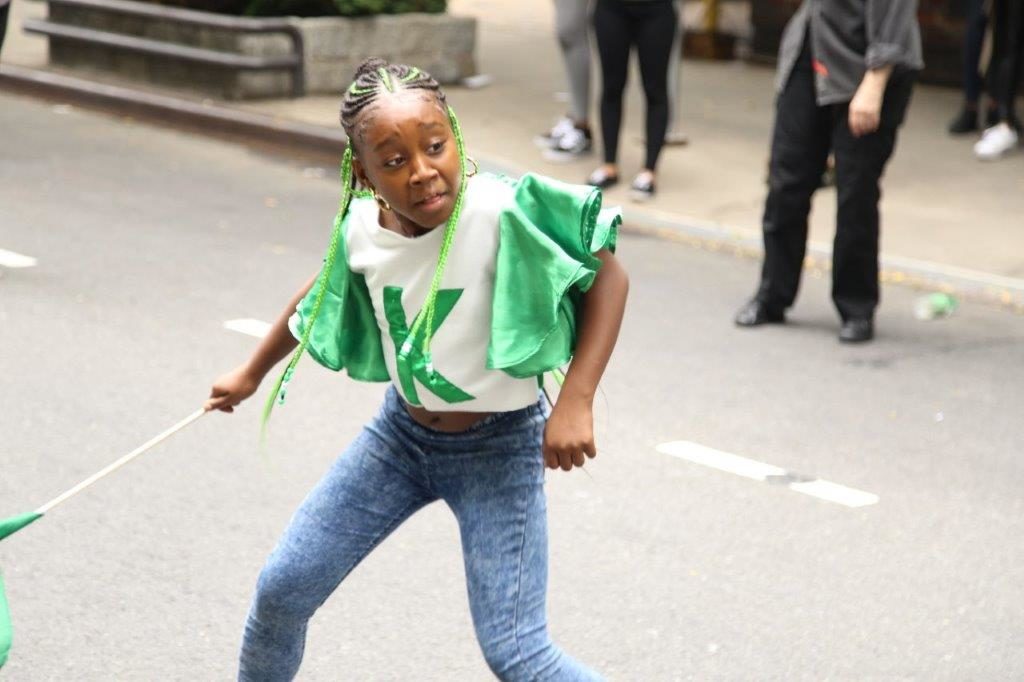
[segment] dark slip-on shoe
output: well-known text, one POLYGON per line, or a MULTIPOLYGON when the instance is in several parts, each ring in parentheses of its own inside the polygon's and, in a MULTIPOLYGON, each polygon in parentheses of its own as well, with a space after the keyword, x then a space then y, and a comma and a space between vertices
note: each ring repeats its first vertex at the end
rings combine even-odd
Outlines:
POLYGON ((863 343, 872 340, 874 336, 873 320, 869 319, 863 319, 853 318, 843 322, 838 337, 840 342, 847 343, 863 343))
POLYGON ((770 307, 766 304, 756 299, 753 299, 745 304, 737 313, 734 319, 736 325, 742 327, 751 327, 771 323, 785 323, 784 311, 770 307))

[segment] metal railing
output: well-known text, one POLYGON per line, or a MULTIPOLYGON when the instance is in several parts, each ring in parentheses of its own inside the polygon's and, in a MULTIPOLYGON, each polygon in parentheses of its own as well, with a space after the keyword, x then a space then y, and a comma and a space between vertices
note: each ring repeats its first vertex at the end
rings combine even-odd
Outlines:
POLYGON ((179 44, 161 40, 75 26, 38 19, 26 19, 23 24, 24 31, 62 39, 138 52, 240 70, 289 70, 292 75, 292 95, 297 98, 305 94, 304 47, 302 33, 285 18, 244 18, 140 3, 127 0, 46 0, 50 6, 64 6, 73 8, 96 9, 143 18, 172 21, 176 23, 240 33, 284 33, 292 39, 292 54, 275 56, 252 56, 179 44))

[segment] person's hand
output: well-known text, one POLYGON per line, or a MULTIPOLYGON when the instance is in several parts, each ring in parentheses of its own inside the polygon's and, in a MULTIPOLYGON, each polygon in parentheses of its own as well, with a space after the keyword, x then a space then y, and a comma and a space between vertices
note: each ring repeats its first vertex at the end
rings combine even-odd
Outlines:
POLYGON ((246 365, 242 365, 216 379, 211 389, 209 398, 203 406, 206 411, 218 410, 229 413, 233 412, 234 407, 256 392, 262 377, 253 376, 246 365))
POLYGON ((882 105, 889 74, 888 69, 873 71, 869 70, 865 75, 848 107, 848 121, 850 130, 854 137, 860 137, 874 132, 879 128, 882 105))
POLYGON ((543 442, 543 451, 545 463, 548 468, 569 471, 575 466, 582 467, 586 457, 594 458, 597 453, 593 435, 592 404, 588 401, 561 395, 556 403, 546 425, 543 442))

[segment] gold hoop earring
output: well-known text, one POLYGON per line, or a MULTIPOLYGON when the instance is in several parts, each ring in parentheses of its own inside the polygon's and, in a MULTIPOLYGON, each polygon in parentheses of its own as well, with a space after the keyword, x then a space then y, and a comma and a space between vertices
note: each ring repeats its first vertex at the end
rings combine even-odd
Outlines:
POLYGON ((466 156, 466 160, 472 164, 473 168, 472 172, 467 172, 466 177, 468 178, 477 175, 479 171, 479 167, 476 161, 471 157, 466 156))
POLYGON ((391 206, 374 188, 373 193, 373 197, 377 204, 380 209, 384 211, 391 211, 391 206))

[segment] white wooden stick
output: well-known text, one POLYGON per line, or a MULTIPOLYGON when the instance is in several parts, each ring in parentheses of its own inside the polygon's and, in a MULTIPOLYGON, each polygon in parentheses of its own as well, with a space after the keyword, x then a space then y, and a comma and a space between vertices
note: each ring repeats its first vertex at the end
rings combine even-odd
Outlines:
POLYGON ((35 513, 44 514, 54 507, 72 497, 100 479, 118 469, 146 451, 203 416, 207 411, 199 409, 183 420, 166 430, 85 480, 37 509, 35 513))

